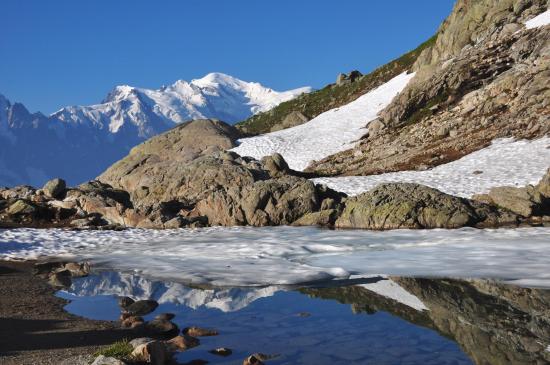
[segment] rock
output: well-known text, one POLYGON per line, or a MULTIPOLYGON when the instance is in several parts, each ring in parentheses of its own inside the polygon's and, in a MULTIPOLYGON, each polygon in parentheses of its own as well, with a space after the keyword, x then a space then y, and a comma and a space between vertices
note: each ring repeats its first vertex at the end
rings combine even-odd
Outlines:
POLYGON ((37 209, 35 205, 34 205, 29 202, 20 199, 15 202, 16 203, 11 204, 7 210, 7 213, 11 215, 32 215, 36 213, 37 213, 37 209))
POLYGON ((219 356, 226 357, 230 356, 232 354, 232 350, 228 348, 222 347, 221 348, 217 348, 209 351, 209 353, 219 356))
POLYGON ((0 196, 4 199, 29 199, 37 192, 32 186, 24 185, 20 185, 9 189, 0 189, 0 196))
POLYGON ((64 270, 57 271, 53 273, 49 276, 49 282, 52 286, 68 288, 72 285, 71 276, 71 272, 68 270, 62 269, 64 270))
POLYGON ((152 312, 158 307, 158 303, 154 300, 138 300, 131 304, 126 308, 126 311, 130 314, 136 316, 143 316, 148 314, 152 312))
POLYGON ((272 128, 271 126, 271 132, 275 132, 276 131, 293 127, 299 125, 303 124, 309 121, 309 119, 305 115, 298 111, 292 111, 279 123, 275 124, 272 128))
POLYGON ((174 218, 173 218, 163 224, 163 227, 166 229, 176 229, 180 228, 185 227, 186 223, 186 220, 183 218, 179 216, 174 218))
POLYGON ((536 187, 530 186, 520 188, 514 187, 496 187, 491 189, 488 194, 487 194, 492 203, 524 217, 539 216, 543 215, 550 210, 550 205, 546 203, 545 197, 538 191, 536 187))
POLYGON ((195 210, 199 215, 207 216, 210 225, 250 225, 254 226, 287 225, 292 223, 308 213, 318 211, 323 200, 328 197, 338 200, 343 196, 331 190, 326 190, 321 186, 317 186, 307 179, 287 176, 283 178, 264 180, 242 186, 236 186, 226 190, 220 190, 212 193, 207 197, 197 203, 195 210))
POLYGON ((541 195, 547 199, 550 199, 550 167, 537 185, 536 189, 541 195))
POLYGON ((100 219, 96 216, 91 216, 89 217, 71 220, 69 224, 73 227, 78 228, 86 228, 96 226, 102 223, 100 219))
POLYGON ((89 275, 90 270, 90 266, 88 262, 78 263, 73 263, 68 263, 64 265, 64 270, 68 270, 70 273, 72 277, 84 277, 89 275))
POLYGON ((129 315, 121 321, 121 325, 123 328, 127 328, 134 329, 140 327, 142 327, 145 323, 143 318, 139 316, 137 316, 129 315))
POLYGON ((337 86, 340 86, 352 83, 353 82, 357 79, 363 75, 358 71, 356 70, 352 71, 351 71, 349 75, 347 74, 341 73, 337 76, 336 83, 337 86))
POLYGON ((255 355, 250 355, 250 356, 246 358, 243 362, 243 365, 263 365, 264 363, 255 355))
POLYGON ((42 190, 46 196, 52 198, 56 199, 61 197, 65 191, 66 189, 66 182, 60 178, 56 178, 49 181, 43 186, 42 190))
POLYGON ((155 341, 151 338, 147 337, 142 337, 140 338, 136 338, 130 341, 129 342, 129 343, 134 349, 139 346, 142 345, 146 344, 150 342, 155 341))
POLYGON ((218 331, 210 329, 206 329, 198 327, 193 326, 191 327, 185 328, 182 332, 190 336, 195 337, 216 336, 219 334, 218 331))
POLYGON ((162 319, 155 319, 150 321, 145 324, 146 329, 151 332, 155 334, 166 336, 175 335, 180 331, 177 325, 168 320, 162 319))
POLYGON ((107 357, 103 355, 99 355, 99 356, 95 358, 94 362, 90 365, 125 365, 126 363, 120 360, 113 357, 107 357))
POLYGON ((139 345, 134 349, 131 355, 133 360, 137 362, 145 362, 152 365, 162 365, 170 360, 171 356, 166 346, 163 342, 159 341, 152 341, 147 343, 139 345))
POLYGON ((168 341, 166 341, 167 347, 173 351, 183 351, 195 347, 199 346, 200 342, 199 339, 193 337, 186 334, 176 336, 168 341))
POLYGON ((378 118, 369 123, 368 125, 368 129, 369 135, 377 135, 387 126, 378 118))
POLYGON ((336 81, 336 85, 339 86, 343 85, 350 82, 348 79, 346 74, 342 73, 341 73, 337 75, 336 81))
POLYGON ((220 122, 206 121, 196 121, 186 127, 178 127, 135 148, 127 157, 115 164, 99 177, 103 183, 132 192, 131 198, 136 218, 129 220, 125 212, 122 216, 125 225, 147 228, 174 228, 213 225, 252 225, 257 226, 290 224, 305 214, 318 211, 323 200, 329 197, 338 203, 343 195, 326 188, 321 188, 304 178, 288 175, 293 173, 280 154, 267 157, 260 162, 248 157, 241 157, 234 153, 220 150, 214 151, 202 143, 212 142, 214 147, 226 148, 234 146, 236 135, 230 127, 220 122), (188 155, 180 141, 193 141, 193 149, 196 153, 192 156, 188 155))
POLYGON ((48 261, 46 262, 38 262, 34 264, 33 269, 33 274, 36 275, 44 276, 48 276, 54 272, 57 271, 65 266, 65 262, 54 262, 48 261))
POLYGON ((118 298, 118 305, 124 310, 125 310, 131 305, 135 303, 135 300, 131 298, 126 296, 123 296, 118 298))
POLYGON ((286 175, 291 171, 287 163, 284 159, 279 153, 275 153, 275 154, 262 158, 261 161, 265 170, 267 170, 272 177, 278 177, 286 175))
POLYGON ((321 226, 325 227, 334 225, 334 223, 338 217, 339 213, 337 209, 328 209, 326 210, 322 210, 318 212, 308 213, 292 223, 293 226, 321 226))
POLYGON ((155 315, 155 319, 161 320, 165 320, 169 321, 175 318, 175 314, 171 313, 161 313, 156 316, 155 315))
POLYGON ((342 214, 336 221, 335 226, 341 228, 391 229, 404 228, 457 228, 465 226, 472 226, 487 219, 487 215, 493 214, 487 206, 478 206, 465 199, 452 196, 441 192, 435 189, 413 183, 389 183, 380 185, 370 191, 348 199, 342 214))

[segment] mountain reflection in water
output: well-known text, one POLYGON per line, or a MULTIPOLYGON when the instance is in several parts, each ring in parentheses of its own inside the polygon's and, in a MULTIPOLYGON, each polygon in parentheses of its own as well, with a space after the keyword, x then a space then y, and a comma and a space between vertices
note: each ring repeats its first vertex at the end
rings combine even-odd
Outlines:
MULTIPOLYGON (((117 295, 126 295, 137 299, 154 298, 161 304, 157 312, 174 312, 181 328, 189 324, 216 327, 222 335, 209 339, 205 346, 234 347, 236 356, 245 356, 250 352, 262 351, 282 354, 280 358, 270 361, 271 364, 297 364, 301 363, 332 364, 392 363, 423 364, 543 364, 550 363, 550 290, 523 288, 488 280, 431 279, 400 277, 380 277, 362 278, 316 287, 301 287, 193 288, 174 282, 153 281, 137 275, 104 272, 74 281, 70 292, 58 294, 73 301, 67 307, 68 312, 100 319, 116 319, 119 313, 115 303, 117 295), (308 313, 303 319, 298 313, 308 313)), ((187 361, 200 357, 216 364, 235 363, 236 358, 222 359, 208 357, 208 347, 183 353, 177 359, 187 361)))

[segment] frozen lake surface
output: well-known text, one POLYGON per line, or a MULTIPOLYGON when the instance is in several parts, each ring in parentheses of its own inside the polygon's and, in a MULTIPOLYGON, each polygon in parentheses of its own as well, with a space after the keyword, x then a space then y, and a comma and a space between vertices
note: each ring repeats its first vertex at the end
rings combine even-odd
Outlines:
POLYGON ((154 230, 132 229, 118 232, 106 231, 73 231, 57 229, 46 230, 30 229, 0 230, 0 259, 36 259, 50 257, 60 257, 81 260, 89 260, 97 267, 112 268, 118 271, 137 273, 149 278, 173 280, 190 284, 205 284, 223 286, 291 285, 348 278, 352 275, 359 276, 386 275, 494 278, 524 286, 550 287, 550 273, 547 266, 550 261, 550 228, 534 228, 483 230, 469 228, 454 230, 398 230, 379 232, 360 230, 331 230, 308 227, 269 227, 263 228, 237 227, 227 228, 217 227, 204 229, 154 230))

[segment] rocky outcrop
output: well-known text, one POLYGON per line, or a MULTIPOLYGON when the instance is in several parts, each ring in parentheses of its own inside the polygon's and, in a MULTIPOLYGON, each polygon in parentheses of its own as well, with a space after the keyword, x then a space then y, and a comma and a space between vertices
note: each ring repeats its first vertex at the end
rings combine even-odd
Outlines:
POLYGON ((273 132, 293 127, 307 122, 311 120, 299 111, 292 111, 278 124, 273 125, 270 130, 270 132, 273 132))
POLYGON ((360 72, 356 70, 352 71, 348 74, 340 73, 337 77, 336 82, 336 86, 347 85, 345 84, 350 84, 355 81, 362 76, 363 76, 361 72, 360 72))
POLYGON ((429 167, 449 162, 485 147, 497 138, 509 137, 533 139, 550 133, 550 90, 547 85, 550 74, 550 26, 525 30, 522 22, 545 10, 547 6, 546 0, 527 1, 497 0, 468 1, 460 0, 439 31, 434 45, 424 50, 415 63, 416 75, 405 88, 380 115, 378 121, 369 127, 369 135, 352 149, 329 157, 310 166, 308 171, 323 175, 364 175, 429 167))
POLYGON ((525 187, 500 187, 492 188, 488 194, 476 195, 473 199, 489 203, 504 208, 517 214, 523 217, 540 216, 545 216, 550 215, 550 168, 546 173, 539 183, 534 186, 530 185, 525 187))
POLYGON ((512 214, 501 212, 488 205, 449 195, 432 188, 412 183, 389 183, 380 185, 369 192, 350 198, 346 201, 345 208, 335 224, 339 228, 358 228, 379 230, 384 229, 413 228, 457 228, 467 226, 474 226, 483 222, 490 222, 494 225, 505 223, 515 223, 516 217, 512 214))
POLYGON ((306 214, 318 211, 326 198, 337 202, 344 196, 329 189, 318 186, 301 177, 295 176, 281 156, 277 154, 258 161, 250 158, 245 158, 225 150, 234 146, 238 135, 236 130, 222 122, 207 120, 200 120, 191 122, 152 139, 137 147, 124 159, 115 164, 99 177, 101 181, 130 193, 131 201, 137 215, 144 218, 140 221, 131 223, 136 226, 170 227, 185 226, 196 223, 212 225, 252 225, 257 226, 290 224, 306 214))

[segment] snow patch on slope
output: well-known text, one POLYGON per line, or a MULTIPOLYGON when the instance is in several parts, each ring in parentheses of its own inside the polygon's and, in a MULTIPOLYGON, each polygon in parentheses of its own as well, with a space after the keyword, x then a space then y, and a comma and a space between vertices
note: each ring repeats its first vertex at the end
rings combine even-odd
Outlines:
POLYGON ((327 111, 306 123, 295 127, 254 137, 239 140, 240 145, 232 150, 242 156, 250 156, 258 159, 274 153, 280 153, 285 159, 291 168, 297 170, 303 170, 314 160, 318 160, 341 151, 349 149, 367 132, 366 127, 369 122, 375 119, 378 113, 387 106, 396 95, 402 91, 414 74, 403 73, 345 106, 327 111))
POLYGON ((550 24, 550 9, 529 20, 525 22, 526 28, 529 29, 535 28, 543 26, 550 24))
POLYGON ((429 186, 450 194, 468 198, 475 194, 487 193, 492 187, 501 186, 522 186, 538 183, 550 165, 550 137, 544 137, 533 141, 523 140, 516 141, 511 138, 495 140, 490 146, 467 155, 458 160, 424 171, 404 171, 366 176, 353 176, 312 179, 316 183, 325 184, 335 190, 343 192, 349 195, 356 195, 370 190, 378 184, 392 182, 408 182, 417 183, 429 186))

